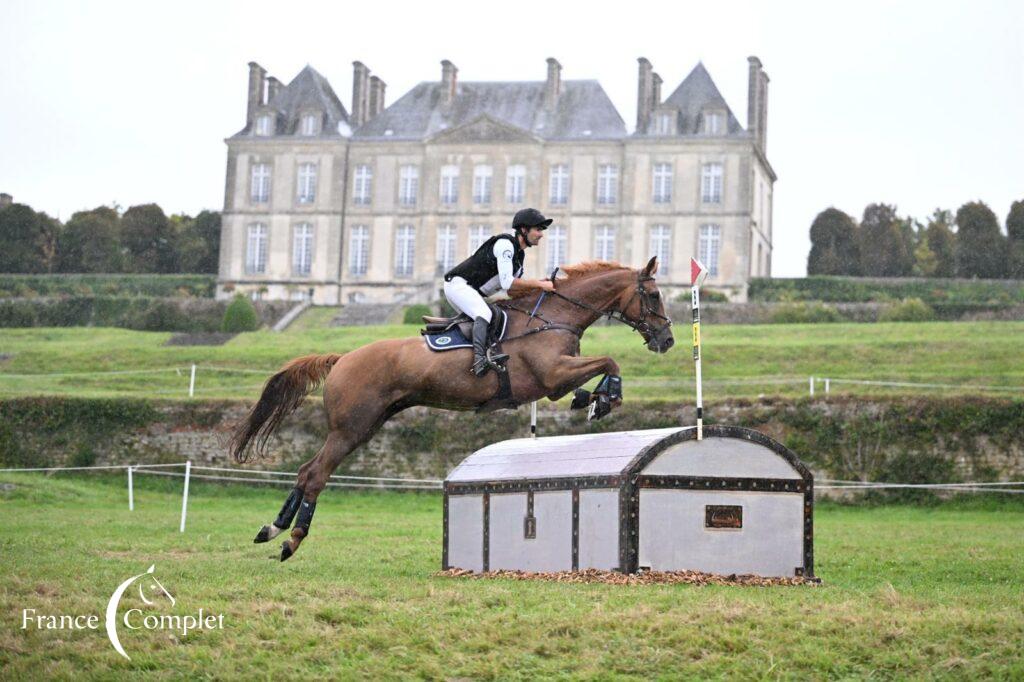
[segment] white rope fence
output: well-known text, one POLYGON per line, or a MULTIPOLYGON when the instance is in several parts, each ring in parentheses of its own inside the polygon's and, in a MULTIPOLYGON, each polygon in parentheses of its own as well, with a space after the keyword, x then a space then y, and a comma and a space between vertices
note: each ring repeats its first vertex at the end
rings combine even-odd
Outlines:
MULTIPOLYGON (((51 467, 21 468, 1 468, 0 473, 49 473, 69 471, 100 471, 123 470, 127 472, 128 511, 134 511, 134 475, 139 474, 183 478, 183 490, 179 532, 184 533, 188 509, 189 485, 192 479, 240 483, 281 484, 294 485, 296 473, 249 469, 238 469, 193 465, 191 461, 177 463, 51 467), (184 467, 184 472, 160 471, 155 469, 173 468, 184 467), (214 474, 197 474, 193 471, 208 471, 214 474), (256 478, 251 475, 262 475, 268 478, 256 478), (218 475, 224 473, 237 474, 228 476, 218 475)), ((327 483, 328 487, 385 490, 441 491, 443 480, 429 479, 343 475, 332 475, 327 483)))
MULTIPOLYGON (((1 382, 6 379, 41 382, 52 379, 79 379, 93 377, 106 377, 157 375, 171 373, 188 380, 187 388, 155 389, 142 385, 135 391, 125 387, 98 387, 93 390, 115 393, 132 394, 142 391, 149 395, 187 395, 192 398, 201 393, 216 393, 247 392, 262 388, 264 382, 233 385, 200 386, 202 375, 228 374, 257 375, 268 379, 280 368, 258 369, 192 364, 162 368, 46 373, 0 373, 0 388, 9 393, 38 393, 38 388, 8 386, 1 382)), ((703 381, 708 386, 807 386, 808 394, 813 397, 823 387, 825 395, 830 395, 833 385, 859 386, 919 390, 950 390, 1024 394, 1024 386, 1004 386, 988 384, 921 382, 814 376, 795 376, 736 377, 703 381)), ((630 385, 641 387, 684 387, 693 383, 693 379, 649 379, 638 377, 629 380, 630 385)))

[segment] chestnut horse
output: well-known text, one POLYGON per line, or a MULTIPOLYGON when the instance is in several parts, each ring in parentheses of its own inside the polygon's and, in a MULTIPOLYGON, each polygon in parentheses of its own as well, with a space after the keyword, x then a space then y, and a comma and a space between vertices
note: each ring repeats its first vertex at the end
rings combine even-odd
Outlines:
MULTIPOLYGON (((370 439, 387 420, 406 408, 420 405, 454 410, 493 409, 500 382, 496 371, 479 378, 471 374, 471 349, 432 352, 421 338, 380 340, 345 354, 312 355, 293 359, 269 379, 258 402, 234 432, 230 448, 237 462, 246 462, 251 451, 265 452, 267 440, 285 417, 302 403, 308 393, 322 383, 329 433, 320 451, 299 469, 295 487, 275 521, 260 530, 254 542, 267 542, 288 528, 299 514, 289 540, 282 544, 281 561, 288 559, 307 535, 317 499, 335 468, 356 448, 370 439)), ((513 398, 498 407, 509 407, 546 397, 555 401, 602 373, 609 377, 602 383, 605 408, 622 403, 618 364, 610 357, 579 357, 579 342, 584 330, 602 316, 619 319, 640 333, 650 351, 665 353, 675 341, 654 278, 658 263, 653 257, 644 269, 636 270, 615 263, 596 261, 566 267, 553 292, 534 291, 522 297, 497 304, 508 312, 508 327, 501 350, 509 356, 505 364, 513 398)))

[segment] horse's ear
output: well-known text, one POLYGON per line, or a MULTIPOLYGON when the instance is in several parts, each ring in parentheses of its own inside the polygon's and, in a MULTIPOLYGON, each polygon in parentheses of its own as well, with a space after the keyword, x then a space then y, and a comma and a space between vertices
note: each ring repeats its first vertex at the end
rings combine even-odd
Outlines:
POLYGON ((657 272, 659 263, 658 264, 657 255, 651 258, 642 272, 643 276, 647 277, 652 276, 657 272))

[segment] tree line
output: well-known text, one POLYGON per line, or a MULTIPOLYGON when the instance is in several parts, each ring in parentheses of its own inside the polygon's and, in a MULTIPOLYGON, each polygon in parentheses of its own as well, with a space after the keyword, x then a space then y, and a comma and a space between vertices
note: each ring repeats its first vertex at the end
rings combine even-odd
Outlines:
POLYGON ((13 203, 0 209, 0 273, 217 273, 218 267, 221 214, 214 211, 203 211, 195 216, 176 214, 169 216, 155 203, 133 206, 122 212, 119 207, 101 206, 92 210, 76 212, 64 223, 24 204, 13 203))
POLYGON ((880 203, 867 205, 859 224, 850 216, 835 208, 828 208, 817 215, 810 228, 811 248, 808 260, 808 274, 889 277, 906 277, 910 276, 948 278, 1024 279, 1024 201, 1013 202, 1005 222, 1005 235, 994 212, 984 202, 970 202, 963 205, 954 213, 939 208, 923 223, 911 217, 900 217, 895 206, 880 203))

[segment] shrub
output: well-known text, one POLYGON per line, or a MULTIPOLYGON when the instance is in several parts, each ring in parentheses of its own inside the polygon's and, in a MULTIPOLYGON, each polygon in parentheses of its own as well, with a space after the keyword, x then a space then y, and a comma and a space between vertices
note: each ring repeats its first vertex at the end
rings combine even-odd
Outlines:
POLYGON ((415 304, 405 308, 403 316, 403 324, 418 324, 422 323, 422 316, 427 315, 432 315, 433 311, 429 305, 423 304, 415 304))
POLYGON ((236 333, 257 330, 260 325, 259 318, 251 301, 243 295, 237 294, 226 309, 221 327, 221 331, 228 333, 236 333))
POLYGON ((908 298, 890 305, 882 311, 879 317, 879 321, 888 322, 904 321, 906 322, 929 321, 936 319, 936 315, 933 308, 918 298, 908 298))
POLYGON ((839 322, 843 321, 843 317, 835 308, 817 303, 794 303, 781 306, 772 314, 772 322, 777 323, 808 323, 839 322))

